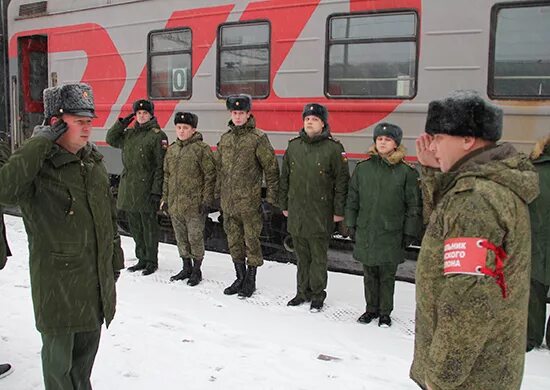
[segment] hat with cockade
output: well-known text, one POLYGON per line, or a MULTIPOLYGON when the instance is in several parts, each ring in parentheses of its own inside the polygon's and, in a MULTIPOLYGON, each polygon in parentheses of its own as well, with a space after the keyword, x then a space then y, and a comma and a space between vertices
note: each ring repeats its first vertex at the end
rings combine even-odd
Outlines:
POLYGON ((48 88, 43 91, 44 111, 45 118, 50 118, 54 116, 59 116, 65 114, 69 114, 94 118, 96 117, 93 93, 91 88, 88 84, 80 83, 69 84, 48 88))
POLYGON ((318 117, 320 119, 326 124, 328 119, 328 110, 322 105, 315 103, 310 103, 305 105, 303 111, 302 116, 304 120, 306 116, 310 116, 310 115, 318 117))
POLYGON ((382 136, 386 136, 393 139, 398 147, 401 144, 403 133, 402 129, 398 126, 387 122, 384 122, 377 124, 374 130, 373 137, 374 142, 376 142, 377 137, 382 136))
POLYGON ((232 95, 227 98, 226 103, 227 110, 232 111, 251 111, 252 105, 252 97, 247 94, 240 94, 236 95, 232 95))
POLYGON ((148 112, 153 116, 154 116, 154 106, 153 102, 150 101, 145 99, 141 99, 136 101, 133 103, 133 112, 136 113, 140 110, 144 110, 148 112))
POLYGON ((180 124, 185 124, 189 125, 193 128, 196 128, 198 124, 198 117, 196 114, 189 112, 177 112, 175 115, 174 119, 174 123, 175 125, 180 124))

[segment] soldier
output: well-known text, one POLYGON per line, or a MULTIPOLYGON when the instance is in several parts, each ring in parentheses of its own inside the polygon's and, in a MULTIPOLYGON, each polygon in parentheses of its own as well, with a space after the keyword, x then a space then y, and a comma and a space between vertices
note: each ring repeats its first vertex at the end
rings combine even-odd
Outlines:
POLYGON ((321 311, 326 296, 327 276, 327 254, 330 238, 334 230, 334 224, 344 220, 344 210, 349 178, 348 162, 342 144, 331 137, 327 109, 320 104, 310 103, 305 106, 302 115, 304 125, 298 136, 290 140, 284 156, 280 184, 280 206, 288 220, 287 228, 292 237, 297 257, 297 295, 288 302, 288 306, 297 306, 311 299, 311 311, 321 311))
POLYGON ((416 140, 417 155, 422 168, 422 188, 425 202, 433 206, 419 255, 416 272, 416 308, 414 361, 411 370, 411 378, 424 389, 483 389, 516 390, 520 388, 523 372, 526 340, 531 241, 528 205, 538 194, 537 174, 526 156, 520 154, 509 144, 496 145, 502 134, 502 110, 484 100, 475 91, 456 91, 442 100, 432 101, 429 105, 425 133, 416 140))
POLYGON ((260 238, 263 222, 260 210, 262 206, 262 180, 264 176, 267 189, 265 207, 268 208, 276 202, 278 189, 279 169, 273 148, 266 134, 256 128, 255 119, 251 112, 252 100, 250 96, 241 94, 228 97, 225 105, 230 112, 229 131, 223 134, 218 144, 217 152, 218 168, 216 191, 220 195, 223 223, 236 273, 236 280, 224 290, 224 294, 229 295, 239 294, 239 298, 250 297, 256 289, 256 278, 257 268, 263 264, 260 238), (248 261, 248 270, 245 266, 248 261))
POLYGON ((116 297, 115 282, 125 264, 116 225, 116 210, 110 190, 108 174, 102 161, 103 157, 89 141, 92 127, 91 122, 95 116, 92 90, 87 84, 69 84, 44 90, 45 125, 36 127, 33 135, 0 169, 0 203, 19 205, 29 240, 30 268, 31 285, 36 324, 42 338, 42 365, 46 390, 91 389, 90 376, 99 344, 102 323, 109 325, 115 314, 116 297))
MULTIPOLYGON (((6 236, 5 227, 4 223, 2 209, 0 205, 0 271, 6 265, 7 257, 11 256, 10 248, 9 248, 6 236)), ((0 132, 0 167, 6 162, 9 157, 10 151, 9 145, 7 141, 7 138, 3 132, 0 132)), ((0 364, 0 379, 12 373, 13 369, 9 363, 0 364)))
POLYGON ((421 203, 417 170, 405 161, 406 149, 401 145, 402 131, 399 126, 389 123, 380 123, 374 128, 374 143, 369 150, 368 157, 357 165, 352 176, 347 197, 345 223, 355 234, 354 258, 363 264, 364 276, 364 291, 366 302, 366 312, 357 319, 362 323, 369 323, 374 319, 379 317, 378 326, 391 327, 391 312, 393 308, 393 298, 397 266, 404 261, 404 249, 419 237, 422 226, 421 203))
POLYGON ((189 112, 178 112, 175 116, 174 123, 176 127, 177 140, 167 149, 164 164, 164 176, 161 209, 168 211, 175 231, 179 254, 183 262, 183 270, 171 277, 171 281, 189 279, 187 285, 196 286, 202 279, 201 266, 204 256, 204 235, 205 219, 210 206, 213 202, 216 176, 215 163, 212 152, 208 144, 202 141, 202 134, 197 131, 198 116, 189 112))
POLYGON ((532 234, 532 248, 530 292, 528 321, 527 344, 527 352, 541 346, 545 333, 545 321, 546 323, 546 344, 550 349, 550 318, 546 322, 546 300, 550 285, 550 227, 548 223, 550 219, 550 135, 537 142, 530 157, 538 172, 539 176, 540 195, 529 206, 532 234))
POLYGON ((123 170, 118 191, 117 207, 126 212, 130 231, 135 242, 135 253, 139 262, 127 270, 131 272, 142 270, 142 275, 150 275, 158 269, 158 246, 160 233, 156 213, 159 209, 162 190, 164 154, 168 146, 168 140, 166 135, 160 128, 154 115, 154 104, 147 100, 138 100, 133 103, 133 112, 124 118, 120 118, 109 130, 106 137, 106 142, 113 147, 122 149, 122 156, 123 170), (129 127, 135 117, 136 121, 133 126, 129 127))

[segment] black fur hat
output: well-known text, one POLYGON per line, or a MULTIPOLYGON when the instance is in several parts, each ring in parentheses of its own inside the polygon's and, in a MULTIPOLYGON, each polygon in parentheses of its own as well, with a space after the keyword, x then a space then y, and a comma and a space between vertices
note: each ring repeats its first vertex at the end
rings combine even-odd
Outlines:
POLYGON ((198 122, 198 116, 193 113, 189 112, 177 112, 175 115, 174 119, 174 123, 175 125, 180 124, 187 124, 191 126, 193 128, 197 128, 198 122))
POLYGON ((498 141, 502 135, 502 129, 503 113, 500 108, 484 100, 476 91, 468 90, 458 90, 441 100, 433 100, 429 105, 425 129, 426 133, 431 134, 446 134, 454 136, 471 136, 484 139, 490 141, 498 141))
POLYGON ((139 110, 143 110, 147 111, 152 115, 150 116, 154 116, 154 106, 153 102, 143 99, 142 99, 135 101, 133 104, 133 111, 135 114, 139 110))
POLYGON ((378 136, 386 136, 392 138, 396 143, 398 147, 401 144, 403 133, 402 129, 398 126, 387 122, 384 122, 377 124, 374 130, 373 137, 375 143, 378 136))
POLYGON ((302 114, 302 118, 305 119, 306 116, 308 116, 312 115, 317 117, 322 120, 325 124, 327 124, 328 116, 328 110, 322 105, 315 103, 309 103, 304 106, 304 109, 302 114))
POLYGON ((252 96, 245 94, 240 94, 236 95, 232 95, 227 98, 226 103, 227 110, 232 111, 251 111, 252 105, 252 96))

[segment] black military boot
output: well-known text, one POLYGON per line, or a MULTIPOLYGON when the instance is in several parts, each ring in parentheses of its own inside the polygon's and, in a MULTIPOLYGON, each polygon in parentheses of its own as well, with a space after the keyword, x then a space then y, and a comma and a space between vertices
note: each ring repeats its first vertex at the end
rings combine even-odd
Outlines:
POLYGON ((201 269, 202 259, 194 259, 193 264, 192 273, 187 283, 190 286, 196 286, 202 280, 202 276, 201 269))
POLYGON ((306 302, 306 298, 302 297, 301 295, 297 294, 296 296, 289 301, 288 300, 287 306, 298 306, 306 302))
POLYGON ((240 298, 251 297, 256 289, 255 283, 256 279, 257 266, 248 266, 245 279, 241 289, 238 294, 240 298))
POLYGON ((146 276, 149 275, 153 274, 158 269, 158 265, 157 264, 152 262, 148 262, 146 265, 145 269, 142 271, 142 275, 146 276))
POLYGON ((143 270, 146 268, 147 263, 144 261, 140 259, 135 265, 127 268, 128 271, 130 272, 134 272, 138 271, 143 270))
POLYGON ((367 311, 361 315, 358 319, 357 321, 361 323, 369 324, 373 320, 379 317, 379 314, 376 312, 369 312, 367 311))
POLYGON ((12 366, 10 364, 6 363, 4 364, 0 364, 0 378, 2 378, 9 375, 13 372, 12 366))
POLYGON ((237 279, 233 282, 231 286, 227 287, 224 291, 225 296, 226 295, 233 295, 238 293, 241 289, 241 287, 244 281, 246 273, 246 264, 243 262, 234 262, 234 265, 237 279))
POLYGON ((391 326, 393 324, 389 315, 380 315, 378 326, 380 327, 387 328, 391 326))
POLYGON ((192 263, 191 259, 187 258, 182 258, 183 266, 182 270, 177 274, 170 277, 170 281, 184 280, 190 277, 192 272, 192 263))

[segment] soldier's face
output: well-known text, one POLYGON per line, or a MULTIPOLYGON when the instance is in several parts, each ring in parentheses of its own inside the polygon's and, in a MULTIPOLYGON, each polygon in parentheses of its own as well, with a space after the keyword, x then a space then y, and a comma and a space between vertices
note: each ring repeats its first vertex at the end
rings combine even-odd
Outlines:
POLYGON ((148 111, 144 110, 138 110, 136 113, 136 120, 139 124, 143 124, 149 121, 152 117, 152 116, 148 111))
POLYGON ((304 129, 308 136, 310 137, 318 135, 322 133, 324 126, 324 122, 319 118, 318 117, 313 115, 309 115, 304 118, 304 129))
POLYGON ((250 112, 244 111, 230 111, 231 119, 234 125, 239 126, 244 125, 248 120, 250 116, 250 112))
POLYGON ((395 141, 390 137, 386 136, 378 136, 376 139, 376 148, 379 154, 383 156, 387 155, 396 149, 397 149, 397 145, 395 141))
MULTIPOLYGON (((75 153, 85 146, 91 136, 92 126, 92 118, 81 116, 77 116, 69 114, 65 114, 60 118, 67 123, 68 130, 55 142, 71 153, 75 153)), ((54 116, 51 120, 51 126, 55 125, 60 119, 54 116)))
POLYGON ((179 123, 177 124, 176 125, 176 130, 177 138, 182 141, 184 141, 191 138, 194 133, 195 133, 196 129, 191 126, 187 124, 183 124, 179 123))
POLYGON ((429 149, 433 152, 436 159, 439 163, 442 172, 449 172, 453 165, 471 151, 471 141, 476 140, 471 137, 453 136, 446 134, 435 134, 432 139, 429 149))

